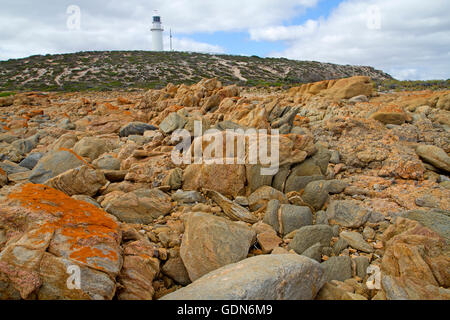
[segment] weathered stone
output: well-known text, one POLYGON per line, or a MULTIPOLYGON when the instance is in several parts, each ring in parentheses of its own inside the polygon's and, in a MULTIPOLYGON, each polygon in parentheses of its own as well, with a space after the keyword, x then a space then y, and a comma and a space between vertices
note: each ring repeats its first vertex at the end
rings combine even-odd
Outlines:
POLYGON ((312 224, 312 219, 313 219, 311 211, 308 207, 304 207, 291 205, 286 204, 280 205, 278 200, 271 200, 268 204, 264 218, 264 222, 270 225, 279 233, 283 235, 286 235, 291 232, 304 226, 312 224))
POLYGON ((73 150, 75 153, 82 157, 86 157, 92 161, 96 159, 103 154, 112 150, 117 146, 114 142, 109 139, 104 139, 93 137, 84 137, 74 145, 73 150))
POLYGON ((233 202, 217 192, 212 190, 206 190, 206 195, 219 205, 227 216, 232 220, 239 221, 243 221, 249 223, 254 223, 257 221, 256 217, 251 214, 247 209, 234 202, 233 202))
POLYGON ((154 246, 147 241, 139 240, 138 241, 130 242, 124 245, 124 259, 122 268, 118 278, 118 281, 121 285, 117 295, 119 300, 151 300, 154 293, 152 283, 154 279, 159 272, 159 259, 152 257, 152 254, 155 250, 154 246))
POLYGON ((374 251, 373 247, 363 239, 363 237, 360 233, 356 232, 352 232, 345 231, 341 232, 340 237, 346 241, 349 245, 355 249, 365 252, 370 253, 374 251))
POLYGON ((104 175, 100 170, 96 170, 86 165, 85 165, 67 171, 57 176, 46 181, 45 184, 53 188, 61 191, 70 196, 75 195, 81 195, 94 196, 102 186, 104 186, 107 182, 104 175))
POLYGON ((417 210, 410 210, 401 215, 408 219, 414 220, 419 222, 424 226, 436 232, 446 240, 449 245, 450 243, 450 215, 448 211, 434 210, 427 211, 417 210))
POLYGON ((245 189, 245 183, 246 179, 245 174, 245 165, 199 164, 191 164, 185 169, 183 177, 183 190, 199 190, 202 188, 213 190, 218 192, 226 196, 231 196, 235 197, 244 193, 245 189))
POLYGON ((307 249, 313 245, 319 243, 323 246, 329 246, 332 236, 332 231, 330 226, 324 225, 315 225, 311 226, 306 226, 298 229, 293 239, 289 244, 289 249, 293 249, 296 253, 301 254, 307 249))
POLYGON ((238 263, 225 266, 202 277, 188 286, 163 297, 163 300, 285 300, 312 300, 325 282, 320 264, 304 256, 285 254, 277 254, 275 255, 262 255, 246 259, 238 263))
POLYGON ((93 163, 93 164, 97 169, 110 170, 120 170, 121 160, 111 155, 107 155, 96 159, 93 163))
POLYGON ((355 228, 359 227, 365 224, 370 217, 371 211, 367 209, 360 206, 357 201, 349 200, 334 200, 336 201, 331 201, 327 208, 327 215, 330 223, 335 224, 346 227, 355 228))
POLYGON ((323 247, 321 243, 316 243, 316 244, 305 250, 302 254, 302 255, 310 258, 316 261, 320 262, 322 257, 322 247, 323 247))
POLYGON ((266 206, 269 201, 275 199, 280 201, 281 203, 286 204, 288 203, 288 200, 284 194, 277 190, 269 186, 262 186, 254 192, 248 197, 250 210, 255 211, 262 207, 266 206))
POLYGON ((174 113, 171 113, 161 122, 159 126, 162 131, 166 134, 169 134, 178 129, 182 129, 186 123, 187 120, 183 117, 181 116, 177 113, 173 112, 174 113))
POLYGON ((115 293, 115 278, 119 273, 122 263, 120 246, 121 237, 119 226, 114 218, 91 204, 73 199, 61 192, 43 185, 27 184, 10 193, 7 202, 2 203, 2 214, 0 224, 9 234, 16 234, 15 238, 10 238, 6 247, 2 249, 0 257, 0 298, 76 299, 112 299, 115 293), (81 288, 68 288, 68 280, 75 267, 79 268, 81 277, 81 288))
POLYGON ((199 192, 195 191, 188 191, 178 190, 172 195, 172 199, 180 203, 188 203, 205 202, 206 200, 199 192))
POLYGON ((74 153, 69 150, 61 150, 57 151, 51 152, 42 157, 33 169, 31 174, 28 180, 34 183, 43 183, 48 180, 64 172, 69 170, 80 166, 86 164, 78 155, 74 153))
POLYGON ((250 246, 254 242, 256 235, 254 231, 248 227, 238 222, 232 222, 226 219, 199 212, 191 213, 186 223, 185 232, 183 236, 180 252, 180 255, 192 281, 197 279, 208 273, 225 265, 237 262, 247 257, 250 246))
POLYGON ((326 261, 321 263, 321 265, 325 271, 325 276, 327 281, 335 280, 344 281, 352 277, 352 271, 351 258, 348 256, 333 256, 326 261))
POLYGON ((364 256, 358 256, 360 257, 356 257, 352 260, 355 262, 355 267, 356 275, 362 279, 366 279, 365 278, 367 274, 367 268, 369 267, 369 263, 370 263, 368 258, 364 256))
POLYGON ((19 163, 19 165, 23 167, 31 170, 35 167, 38 162, 44 155, 44 154, 39 152, 35 152, 30 154, 19 163))
POLYGON ((154 126, 146 123, 138 122, 131 122, 121 128, 120 127, 119 136, 122 137, 127 137, 131 135, 143 135, 145 131, 156 130, 158 129, 154 126))
POLYGON ((101 204, 105 211, 112 214, 122 221, 129 223, 139 223, 148 224, 160 216, 168 214, 172 208, 169 196, 158 189, 139 189, 132 192, 126 193, 119 191, 112 192, 107 194, 101 204))
POLYGON ((185 286, 191 283, 191 281, 189 277, 189 275, 183 263, 182 259, 178 256, 179 257, 170 258, 164 265, 161 270, 164 274, 173 279, 175 282, 185 286))
POLYGON ((416 149, 416 153, 425 161, 440 169, 450 173, 450 158, 446 152, 440 148, 436 146, 430 145, 419 145, 416 149))

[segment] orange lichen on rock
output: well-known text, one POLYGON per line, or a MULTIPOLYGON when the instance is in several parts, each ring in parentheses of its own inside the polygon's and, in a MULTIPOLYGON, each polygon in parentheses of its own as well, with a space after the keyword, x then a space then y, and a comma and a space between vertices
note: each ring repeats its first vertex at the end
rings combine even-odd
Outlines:
POLYGON ((76 157, 83 162, 84 162, 84 164, 92 168, 93 168, 93 166, 87 162, 80 156, 72 150, 70 149, 65 148, 61 148, 57 150, 60 151, 64 151, 69 152, 75 156, 76 157))
MULTIPOLYGON (((119 226, 115 220, 104 211, 89 203, 76 200, 59 191, 44 185, 34 184, 25 184, 19 192, 10 194, 8 199, 20 201, 21 205, 32 211, 43 212, 50 214, 55 218, 47 221, 38 228, 37 234, 48 233, 58 230, 65 238, 70 250, 69 258, 76 261, 86 264, 93 264, 87 259, 92 258, 102 258, 114 261, 120 259, 117 250, 111 250, 111 246, 101 250, 93 246, 96 244, 113 243, 119 243, 119 226)), ((94 263, 93 266, 100 270, 104 269, 94 263)))

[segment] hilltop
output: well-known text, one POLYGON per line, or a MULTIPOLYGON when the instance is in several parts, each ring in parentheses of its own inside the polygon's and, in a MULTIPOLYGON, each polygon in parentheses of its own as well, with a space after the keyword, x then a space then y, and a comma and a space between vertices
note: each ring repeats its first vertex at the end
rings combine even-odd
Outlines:
POLYGON ((236 83, 245 86, 263 85, 272 86, 289 85, 361 75, 370 77, 374 80, 389 80, 393 79, 390 75, 368 66, 361 66, 341 65, 311 61, 299 61, 282 58, 262 58, 255 56, 241 56, 179 52, 119 51, 98 51, 51 55, 38 55, 20 59, 11 59, 7 61, 0 61, 0 91, 22 91, 26 90, 55 91, 104 90, 130 88, 161 88, 170 83, 179 84, 183 83, 192 84, 197 82, 204 78, 220 78, 224 84, 236 83))

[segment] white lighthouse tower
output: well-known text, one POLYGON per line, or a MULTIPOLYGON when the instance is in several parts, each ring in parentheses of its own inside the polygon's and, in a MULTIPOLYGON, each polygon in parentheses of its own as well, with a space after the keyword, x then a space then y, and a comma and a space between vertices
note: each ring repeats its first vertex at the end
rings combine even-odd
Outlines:
POLYGON ((163 30, 161 22, 161 18, 155 9, 155 13, 153 17, 153 22, 151 30, 152 32, 152 50, 155 51, 163 51, 163 34, 164 28, 163 30))

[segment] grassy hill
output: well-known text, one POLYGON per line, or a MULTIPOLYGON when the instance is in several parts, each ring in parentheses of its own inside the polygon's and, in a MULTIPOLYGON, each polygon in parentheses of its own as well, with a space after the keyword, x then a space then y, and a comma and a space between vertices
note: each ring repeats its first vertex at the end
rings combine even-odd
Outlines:
POLYGON ((218 77, 225 83, 236 83, 249 86, 258 85, 268 85, 272 86, 289 85, 359 75, 366 75, 377 81, 392 80, 392 76, 368 66, 360 66, 340 65, 310 61, 299 61, 282 58, 262 58, 255 56, 241 56, 177 52, 121 51, 99 51, 97 52, 83 52, 67 54, 33 56, 21 59, 11 59, 7 61, 0 61, 0 91, 19 91, 26 90, 59 91, 102 90, 136 88, 158 88, 164 86, 168 83, 194 83, 205 77, 218 77))

